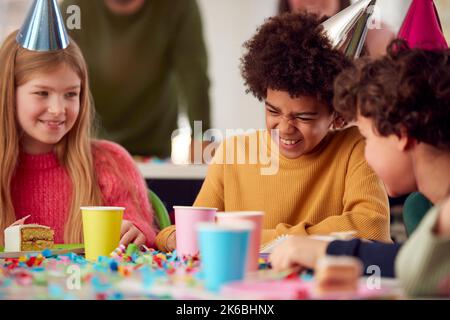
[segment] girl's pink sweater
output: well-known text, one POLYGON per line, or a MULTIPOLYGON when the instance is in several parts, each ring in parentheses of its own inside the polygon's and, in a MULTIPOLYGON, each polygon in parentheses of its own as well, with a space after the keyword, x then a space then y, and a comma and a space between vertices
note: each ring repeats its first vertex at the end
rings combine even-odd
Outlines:
MULTIPOLYGON (((11 186, 13 205, 15 210, 16 218, 19 219, 27 215, 31 215, 25 223, 35 223, 48 226, 55 230, 55 243, 64 243, 64 227, 68 217, 72 193, 72 182, 64 167, 59 163, 54 153, 35 155, 20 153, 19 160, 13 178, 11 186)), ((147 245, 153 245, 156 232, 153 222, 154 213, 147 196, 147 187, 133 160, 126 150, 117 144, 101 140, 93 142, 93 152, 94 164, 98 182, 102 193, 105 206, 125 206, 124 219, 130 221, 143 232, 147 239, 147 245), (135 188, 139 205, 134 204, 129 188, 135 188), (119 170, 119 174, 112 169, 111 160, 115 161, 119 170)))

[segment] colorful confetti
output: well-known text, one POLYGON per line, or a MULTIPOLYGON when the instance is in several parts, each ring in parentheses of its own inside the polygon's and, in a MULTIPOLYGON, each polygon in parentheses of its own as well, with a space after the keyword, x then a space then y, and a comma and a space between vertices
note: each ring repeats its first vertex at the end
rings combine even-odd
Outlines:
MULTIPOLYGON (((177 284, 183 284, 189 287, 200 286, 199 279, 195 274, 199 274, 200 262, 199 257, 185 257, 180 259, 175 252, 165 253, 143 246, 139 247, 132 243, 128 247, 120 246, 112 252, 109 257, 101 257, 94 263, 88 262, 83 256, 72 253, 54 256, 49 249, 37 255, 24 255, 17 259, 5 259, 0 267, 0 291, 2 291, 2 298, 37 299, 78 299, 121 300, 126 297, 121 290, 117 290, 118 284, 124 281, 133 281, 141 284, 144 289, 149 288, 156 283, 177 284)), ((168 298, 167 294, 162 294, 162 298, 168 298)), ((148 298, 149 292, 142 294, 148 298)))
MULTIPOLYGON (((207 294, 203 288, 203 276, 200 266, 200 256, 178 257, 176 251, 164 253, 148 247, 131 244, 127 247, 121 245, 108 256, 102 256, 94 263, 87 261, 83 256, 72 253, 53 255, 48 249, 37 255, 24 255, 17 259, 5 259, 0 267, 0 299, 62 299, 66 300, 81 299, 116 300, 141 298, 148 299, 201 299, 218 298, 207 294)), ((261 275, 271 271, 267 256, 262 255, 259 261, 261 275)), ((281 275, 283 279, 294 279, 298 274, 281 275)))

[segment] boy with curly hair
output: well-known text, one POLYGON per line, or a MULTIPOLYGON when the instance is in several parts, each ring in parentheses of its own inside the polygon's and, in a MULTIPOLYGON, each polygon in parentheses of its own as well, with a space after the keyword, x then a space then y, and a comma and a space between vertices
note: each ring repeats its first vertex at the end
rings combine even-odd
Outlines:
POLYGON ((265 115, 267 130, 246 135, 243 143, 238 136, 226 140, 216 153, 213 163, 209 166, 208 173, 194 206, 215 207, 222 211, 264 211, 262 244, 286 234, 310 235, 337 232, 356 231, 356 237, 390 242, 388 201, 384 187, 364 159, 364 141, 357 128, 335 129, 342 126, 342 119, 333 108, 333 81, 340 72, 351 64, 342 53, 332 48, 316 16, 304 13, 295 14, 291 13, 269 18, 245 45, 246 52, 242 59, 241 71, 249 92, 265 104, 265 115), (271 144, 276 145, 279 168, 277 174, 265 175, 260 173, 261 163, 228 163, 223 159, 226 155, 227 145, 233 145, 237 153, 243 152, 246 160, 251 158, 251 141, 260 141, 257 150, 266 148, 272 150, 271 144), (279 137, 274 138, 267 134, 271 130, 277 130, 279 137), (267 140, 254 139, 256 135, 267 140))
POLYGON ((270 258, 275 269, 282 269, 297 265, 313 269, 319 257, 325 255, 349 255, 362 259, 365 271, 370 266, 378 266, 382 276, 397 276, 406 293, 416 295, 450 294, 450 261, 448 254, 450 247, 450 60, 450 49, 431 51, 409 48, 404 41, 395 41, 389 47, 388 56, 372 62, 358 63, 356 67, 346 70, 337 77, 335 84, 335 106, 347 120, 355 120, 366 141, 365 155, 369 164, 384 182, 389 195, 398 196, 419 191, 434 204, 410 238, 402 247, 398 244, 370 243, 359 240, 326 242, 306 237, 293 237, 278 247, 270 258))

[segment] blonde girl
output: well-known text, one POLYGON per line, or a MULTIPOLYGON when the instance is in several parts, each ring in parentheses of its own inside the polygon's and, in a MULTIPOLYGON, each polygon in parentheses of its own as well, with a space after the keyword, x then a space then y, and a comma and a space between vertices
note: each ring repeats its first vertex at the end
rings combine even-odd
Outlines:
POLYGON ((145 182, 138 172, 130 155, 120 146, 111 142, 92 139, 91 125, 93 117, 86 64, 79 48, 73 41, 66 49, 48 52, 29 51, 21 47, 15 40, 17 31, 8 36, 0 50, 0 232, 16 220, 30 214, 27 223, 37 223, 50 226, 55 230, 55 243, 82 243, 82 226, 80 206, 95 205, 126 206, 121 233, 121 243, 153 244, 155 230, 152 224, 153 212, 148 200, 145 182))

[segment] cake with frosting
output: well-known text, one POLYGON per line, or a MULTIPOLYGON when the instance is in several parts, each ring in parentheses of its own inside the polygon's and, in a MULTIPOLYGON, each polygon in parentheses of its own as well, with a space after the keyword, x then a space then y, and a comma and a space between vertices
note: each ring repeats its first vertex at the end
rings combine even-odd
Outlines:
POLYGON ((343 256, 325 256, 319 260, 315 268, 316 288, 316 293, 323 294, 337 292, 352 292, 357 291, 359 279, 362 273, 362 264, 359 259, 353 257, 343 256))
POLYGON ((36 224, 22 224, 11 226, 5 229, 4 233, 5 239, 4 238, 5 247, 4 251, 7 252, 30 251, 38 251, 50 248, 52 248, 54 243, 54 231, 49 227, 36 224))

